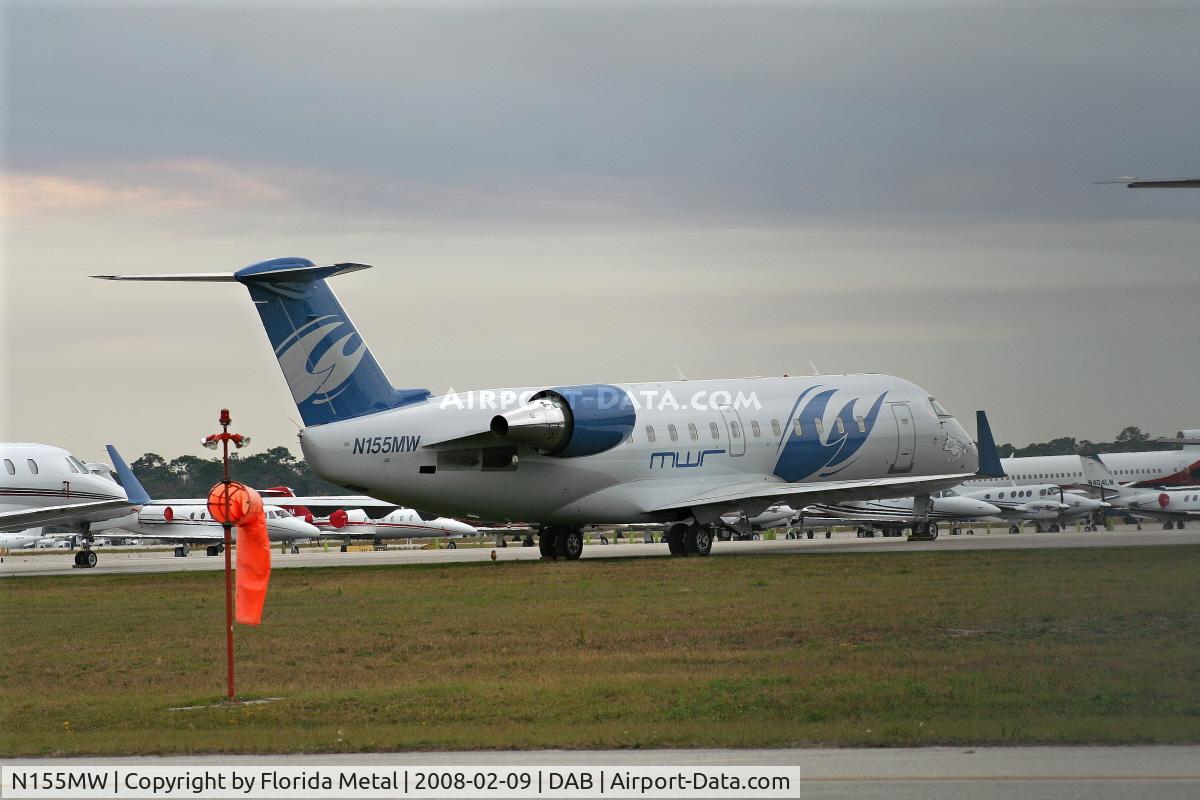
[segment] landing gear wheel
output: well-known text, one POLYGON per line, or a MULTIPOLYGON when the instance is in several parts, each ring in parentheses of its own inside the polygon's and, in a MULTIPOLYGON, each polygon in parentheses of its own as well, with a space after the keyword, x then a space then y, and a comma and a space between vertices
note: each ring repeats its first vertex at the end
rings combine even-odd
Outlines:
POLYGON ((1172 521, 1168 520, 1168 521, 1164 522, 1162 526, 1163 530, 1170 530, 1174 527, 1172 521))
POLYGON ((692 525, 687 528, 685 536, 686 553, 695 553, 701 556, 707 556, 711 552, 713 536, 711 530, 708 526, 700 525, 692 525))
POLYGON ((573 527, 564 527, 559 530, 555 542, 555 549, 557 557, 569 560, 576 560, 581 557, 584 545, 583 535, 580 529, 573 527))
POLYGON ((538 545, 541 557, 552 560, 556 558, 556 548, 555 546, 556 532, 554 528, 547 528, 539 533, 538 540, 538 545))
POLYGON ((924 537, 928 540, 932 541, 937 539, 939 534, 938 525, 934 522, 926 522, 924 526, 924 537))
POLYGON ((968 529, 966 533, 968 535, 973 536, 975 533, 973 529, 968 529))
POLYGON ((1056 523, 1052 523, 1049 527, 1049 532, 1056 533, 1061 531, 1061 526, 1056 523))
POLYGON ((672 525, 667 534, 667 541, 670 553, 675 556, 681 556, 686 554, 685 541, 688 526, 681 524, 672 525))
POLYGON ((810 529, 806 531, 806 538, 810 540, 814 539, 814 530, 810 529))
POLYGON ((222 549, 222 545, 211 545, 206 547, 206 555, 210 557, 217 556, 221 554, 222 549))
POLYGON ((446 545, 447 549, 456 549, 457 546, 455 541, 448 541, 446 545))
POLYGON ((82 565, 87 568, 94 568, 98 562, 97 554, 91 549, 80 552, 82 559, 82 565))
POLYGON ((183 558, 188 556, 189 550, 188 546, 185 545, 174 548, 174 556, 178 558, 183 558))
POLYGON ((522 542, 522 547, 531 547, 535 545, 532 535, 527 535, 522 542))
POLYGON ((1009 528, 1009 534, 1020 534, 1020 525, 1011 525, 1009 528))

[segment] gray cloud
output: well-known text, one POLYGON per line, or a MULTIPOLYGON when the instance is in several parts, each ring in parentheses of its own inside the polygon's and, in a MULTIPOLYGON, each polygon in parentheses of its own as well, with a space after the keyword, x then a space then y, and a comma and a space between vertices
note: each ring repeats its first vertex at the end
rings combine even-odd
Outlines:
POLYGON ((843 8, 797 5, 716 7, 599 5, 569 10, 521 6, 160 6, 6 4, 5 11, 7 214, 2 437, 60 442, 94 456, 110 434, 135 452, 188 450, 219 407, 229 404, 262 443, 291 442, 293 405, 239 287, 109 286, 87 281, 90 272, 230 269, 279 254, 375 263, 376 271, 339 280, 338 292, 395 382, 435 389, 672 377, 676 363, 694 378, 804 371, 810 359, 826 371, 889 371, 917 380, 962 414, 987 406, 1001 438, 1023 441, 1065 434, 1102 439, 1130 422, 1163 432, 1200 424, 1195 412, 1200 192, 1138 192, 1091 182, 1113 174, 1195 173, 1200 55, 1193 38, 1200 13, 1192 9, 911 5, 843 8), (233 383, 209 375, 232 352, 245 368, 233 383))

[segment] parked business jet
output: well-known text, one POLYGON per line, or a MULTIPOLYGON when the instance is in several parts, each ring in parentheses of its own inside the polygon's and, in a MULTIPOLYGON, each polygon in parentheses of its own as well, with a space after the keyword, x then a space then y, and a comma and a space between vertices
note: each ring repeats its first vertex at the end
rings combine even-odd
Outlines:
MULTIPOLYGON (((144 506, 135 514, 94 524, 92 528, 93 535, 104 531, 123 530, 139 536, 177 544, 175 555, 179 557, 188 556, 191 545, 204 545, 208 556, 220 555, 224 549, 224 529, 209 513, 205 502, 193 500, 158 500, 144 506)), ((286 550, 292 548, 295 542, 319 538, 320 532, 317 527, 277 506, 263 504, 269 541, 283 543, 286 550)), ((237 532, 235 527, 232 532, 235 542, 237 532)))
POLYGON ((1089 484, 1096 487, 1113 507, 1126 509, 1138 516, 1145 516, 1163 520, 1163 529, 1179 528, 1183 529, 1187 520, 1200 518, 1200 487, 1190 487, 1179 489, 1139 489, 1120 485, 1101 458, 1095 456, 1083 457, 1089 484))
POLYGON ((98 560, 91 546, 90 526, 105 520, 126 515, 142 506, 149 498, 112 445, 106 447, 122 482, 118 484, 103 470, 94 471, 67 451, 50 445, 31 443, 0 443, 0 532, 21 532, 52 525, 76 525, 82 533, 83 549, 74 555, 76 566, 93 567, 98 560))
POLYGON ((449 547, 454 548, 453 538, 479 535, 481 530, 472 525, 456 520, 423 513, 411 508, 398 507, 393 503, 366 496, 296 496, 289 487, 279 486, 260 491, 264 498, 319 528, 322 532, 321 538, 342 538, 344 548, 351 539, 371 539, 376 542, 389 539, 447 538, 449 547))
POLYGON ((1017 534, 1020 530, 1020 522, 1034 521, 1036 531, 1041 533, 1045 527, 1051 532, 1059 532, 1068 521, 1089 517, 1104 506, 1103 502, 1078 493, 1065 491, 1057 484, 1033 484, 1019 485, 1010 483, 1009 485, 982 489, 966 486, 946 491, 946 495, 985 501, 999 507, 1000 514, 994 515, 1010 523, 1010 531, 1017 534))
POLYGON ((450 516, 540 523, 539 546, 544 557, 574 559, 582 555, 584 524, 670 522, 668 541, 672 554, 709 554, 718 518, 732 512, 754 517, 775 503, 803 504, 931 493, 975 476, 982 462, 986 474, 1002 475, 984 415, 980 414, 980 450, 955 419, 924 390, 907 381, 884 374, 530 387, 433 396, 428 389, 393 387, 326 282, 329 277, 368 268, 352 262, 320 267, 305 259, 281 257, 229 273, 95 276, 112 280, 235 281, 247 287, 306 427, 299 434, 304 457, 317 475, 356 492, 450 516))
MULTIPOLYGON (((916 498, 910 497, 864 501, 849 501, 833 504, 816 504, 803 508, 795 522, 798 527, 838 525, 857 525, 862 533, 880 529, 897 532, 912 525, 919 515, 916 510, 916 498)), ((946 492, 940 496, 930 497, 925 515, 930 522, 923 539, 936 539, 939 533, 938 522, 948 524, 955 533, 965 523, 998 515, 1001 511, 998 507, 982 500, 957 496, 946 492)))

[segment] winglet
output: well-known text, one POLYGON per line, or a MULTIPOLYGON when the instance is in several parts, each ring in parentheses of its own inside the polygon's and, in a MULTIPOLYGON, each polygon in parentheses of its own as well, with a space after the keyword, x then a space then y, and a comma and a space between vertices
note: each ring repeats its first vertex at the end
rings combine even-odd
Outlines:
POLYGON ((978 452, 979 469, 977 475, 981 477, 998 478, 1006 477, 985 411, 979 409, 976 413, 977 420, 978 452))
POLYGON ((140 506, 150 503, 151 498, 134 475, 132 471, 114 447, 110 443, 106 448, 121 485, 125 490, 130 504, 140 506))

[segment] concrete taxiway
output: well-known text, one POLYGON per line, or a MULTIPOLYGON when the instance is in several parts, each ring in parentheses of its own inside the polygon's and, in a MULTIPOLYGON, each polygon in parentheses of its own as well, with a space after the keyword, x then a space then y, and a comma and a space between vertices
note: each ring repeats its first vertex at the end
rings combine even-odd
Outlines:
MULTIPOLYGON (((837 533, 830 539, 721 542, 714 543, 712 556, 770 555, 842 552, 901 552, 947 550, 989 550, 1043 548, 1200 545, 1200 530, 1130 530, 1009 535, 1002 533, 950 536, 944 534, 933 542, 908 541, 903 538, 858 538, 852 533, 837 533)), ((8 555, 0 565, 0 578, 58 575, 79 576, 223 569, 222 557, 208 557, 200 550, 185 558, 174 557, 172 553, 100 549, 98 566, 89 570, 72 567, 70 552, 61 551, 34 555, 8 555)), ((511 544, 507 548, 461 547, 454 549, 399 549, 371 552, 338 552, 337 547, 305 549, 299 554, 280 554, 277 549, 272 559, 272 568, 337 567, 489 561, 494 548, 497 561, 538 560, 538 548, 511 544)), ((669 557, 664 544, 590 544, 585 547, 583 558, 640 557, 669 557)))
POLYGON ((923 748, 801 749, 736 750, 719 749, 578 751, 484 751, 241 756, 224 754, 211 756, 0 760, 0 767, 19 765, 150 765, 377 766, 462 766, 501 767, 635 765, 715 768, 721 766, 800 766, 799 797, 907 800, 921 798, 967 800, 1072 800, 1147 797, 1170 799, 1200 797, 1200 745, 1170 745, 1166 746, 934 747, 923 748))

